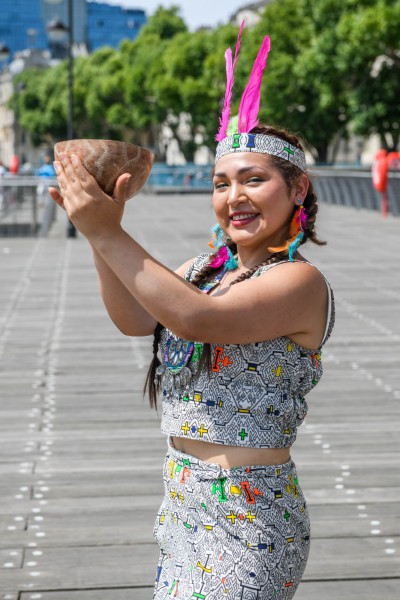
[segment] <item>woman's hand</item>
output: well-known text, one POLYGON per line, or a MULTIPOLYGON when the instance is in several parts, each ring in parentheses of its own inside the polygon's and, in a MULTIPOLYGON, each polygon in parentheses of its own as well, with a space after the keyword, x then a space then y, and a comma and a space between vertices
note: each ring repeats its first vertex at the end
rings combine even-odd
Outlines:
POLYGON ((54 188, 49 188, 49 192, 52 198, 61 208, 65 209, 70 219, 81 233, 90 240, 103 239, 114 236, 121 231, 121 224, 127 192, 127 187, 130 177, 128 173, 123 174, 118 178, 112 197, 103 192, 92 175, 84 168, 78 156, 74 155, 70 157, 61 154, 61 162, 55 161, 54 165, 60 187, 60 193, 54 188))

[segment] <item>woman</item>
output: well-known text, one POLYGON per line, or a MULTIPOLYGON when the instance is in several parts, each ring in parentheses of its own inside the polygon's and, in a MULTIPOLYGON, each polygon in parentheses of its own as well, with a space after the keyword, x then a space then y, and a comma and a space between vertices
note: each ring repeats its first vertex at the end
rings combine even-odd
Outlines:
MULTIPOLYGON (((254 126, 254 113, 242 101, 233 135, 227 132, 227 118, 222 117, 213 180, 213 206, 219 226, 214 229, 214 252, 189 260, 174 273, 155 260, 121 226, 128 174, 119 177, 113 199, 103 193, 75 155, 55 164, 62 194, 51 188, 52 198, 62 207, 93 248, 103 300, 114 323, 127 335, 136 336, 154 334, 154 358, 147 380, 152 405, 156 403, 157 390, 162 389, 163 410, 162 431, 168 435, 168 451, 164 467, 165 495, 156 521, 155 536, 161 548, 154 593, 155 600, 170 598, 216 600, 280 600, 292 598, 302 577, 309 550, 309 523, 307 509, 289 451, 307 409, 304 395, 314 387, 322 375, 320 352, 333 327, 333 296, 323 275, 300 255, 297 248, 308 240, 320 244, 313 228, 317 211, 316 198, 306 171, 304 152, 298 138, 281 129, 254 126)), ((256 64, 268 54, 269 40, 261 48, 256 64)), ((228 84, 226 102, 231 102, 228 84)), ((254 78, 248 85, 254 90, 254 78)))

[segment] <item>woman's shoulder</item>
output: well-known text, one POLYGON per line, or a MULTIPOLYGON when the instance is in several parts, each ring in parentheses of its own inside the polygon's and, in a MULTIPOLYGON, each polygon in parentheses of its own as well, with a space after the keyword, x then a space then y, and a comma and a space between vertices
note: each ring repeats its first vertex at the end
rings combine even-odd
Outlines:
POLYGON ((253 275, 253 277, 258 277, 274 268, 273 273, 275 277, 285 277, 297 274, 304 274, 304 276, 313 277, 317 279, 324 280, 328 285, 330 287, 326 277, 318 267, 309 261, 302 257, 291 261, 286 259, 273 263, 260 266, 253 275), (280 267, 280 269, 276 269, 276 267, 280 267))
POLYGON ((277 289, 281 289, 283 294, 293 291, 293 298, 296 298, 297 303, 301 297, 300 303, 309 307, 313 315, 316 315, 322 300, 326 306, 325 330, 320 347, 328 340, 332 331, 335 320, 335 307, 334 294, 331 285, 321 270, 317 266, 302 257, 294 261, 285 260, 269 265, 264 265, 253 275, 256 277, 269 271, 270 275, 268 278, 268 287, 273 286, 277 289))

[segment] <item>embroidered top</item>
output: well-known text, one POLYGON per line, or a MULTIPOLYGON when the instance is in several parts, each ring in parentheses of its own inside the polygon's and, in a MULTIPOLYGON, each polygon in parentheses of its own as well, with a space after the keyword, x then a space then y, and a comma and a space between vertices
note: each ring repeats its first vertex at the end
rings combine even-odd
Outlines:
MULTIPOLYGON (((291 446, 296 438, 297 428, 303 421, 307 412, 307 404, 304 397, 318 382, 322 376, 321 349, 329 337, 334 324, 334 303, 332 290, 327 282, 329 293, 329 306, 326 330, 319 349, 315 351, 304 348, 285 337, 248 344, 211 344, 212 365, 210 369, 198 369, 203 344, 180 339, 167 329, 162 330, 160 344, 162 363, 157 370, 157 376, 162 377, 163 401, 162 432, 177 437, 181 437, 228 445, 258 448, 278 448, 291 446)), ((185 279, 191 281, 207 262, 210 255, 204 254, 196 258, 185 274, 185 279)), ((256 277, 285 261, 260 267, 251 277, 256 277)))

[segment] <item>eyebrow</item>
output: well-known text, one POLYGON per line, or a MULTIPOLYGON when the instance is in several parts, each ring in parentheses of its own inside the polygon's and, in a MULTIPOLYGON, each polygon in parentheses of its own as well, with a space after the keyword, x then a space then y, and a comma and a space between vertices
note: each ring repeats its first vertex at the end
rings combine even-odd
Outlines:
MULTIPOLYGON (((263 168, 256 165, 251 166, 245 167, 240 168, 237 172, 238 175, 240 175, 246 172, 256 169, 263 168)), ((214 172, 213 176, 216 177, 225 177, 227 176, 225 172, 214 172)))

